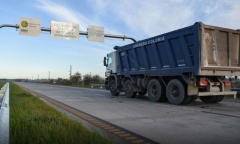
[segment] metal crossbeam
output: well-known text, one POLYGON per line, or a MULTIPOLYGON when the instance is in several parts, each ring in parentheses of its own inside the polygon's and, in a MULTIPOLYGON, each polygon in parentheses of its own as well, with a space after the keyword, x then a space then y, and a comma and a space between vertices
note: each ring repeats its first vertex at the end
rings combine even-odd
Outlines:
MULTIPOLYGON (((123 39, 123 40, 128 39, 134 41, 132 42, 137 42, 137 40, 131 37, 130 37, 123 35, 116 35, 108 34, 104 34, 104 37, 110 38, 123 39)), ((0 25, 0 28, 6 27, 10 27, 18 29, 19 27, 19 25, 18 24, 14 25, 10 24, 2 24, 4 25, 0 25)), ((42 31, 51 32, 51 28, 46 28, 42 27, 41 30, 42 31)), ((79 31, 79 35, 86 35, 87 37, 88 33, 89 32, 85 32, 79 31)))

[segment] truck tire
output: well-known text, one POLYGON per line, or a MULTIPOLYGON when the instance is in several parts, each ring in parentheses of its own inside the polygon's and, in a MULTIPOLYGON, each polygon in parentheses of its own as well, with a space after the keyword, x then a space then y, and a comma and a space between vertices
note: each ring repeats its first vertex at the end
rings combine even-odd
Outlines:
POLYGON ((134 98, 136 96, 136 92, 134 92, 133 88, 134 90, 133 83, 129 80, 127 80, 124 85, 125 95, 130 98, 134 98))
POLYGON ((147 90, 148 92, 148 96, 150 100, 156 102, 163 101, 164 99, 162 87, 158 80, 154 79, 152 79, 148 84, 147 90))
POLYGON ((216 103, 216 102, 218 98, 218 96, 203 96, 199 97, 202 102, 207 103, 216 103))
POLYGON ((186 89, 182 83, 182 82, 176 79, 171 80, 167 85, 166 90, 166 92, 167 98, 170 103, 173 104, 177 105, 181 104, 185 101, 187 96, 186 95, 186 89))
POLYGON ((216 99, 216 103, 220 102, 224 99, 224 95, 220 95, 222 96, 216 96, 219 98, 216 99))
POLYGON ((117 92, 116 81, 114 80, 110 80, 109 86, 110 92, 112 96, 118 96, 119 94, 119 92, 117 92))
POLYGON ((186 96, 186 99, 180 104, 185 105, 186 105, 190 103, 194 100, 194 96, 186 96))
POLYGON ((198 96, 195 95, 193 99, 193 101, 199 98, 198 97, 198 96))

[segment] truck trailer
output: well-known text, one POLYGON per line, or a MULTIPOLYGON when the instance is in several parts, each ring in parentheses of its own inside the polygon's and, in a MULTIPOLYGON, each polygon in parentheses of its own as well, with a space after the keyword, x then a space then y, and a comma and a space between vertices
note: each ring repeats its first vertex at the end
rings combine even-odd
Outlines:
POLYGON ((118 96, 120 92, 125 92, 125 95, 130 98, 134 98, 136 94, 143 95, 147 94, 150 100, 156 102, 163 102, 168 101, 172 104, 180 105, 181 104, 188 104, 197 98, 206 103, 216 103, 222 101, 225 95, 235 95, 236 91, 231 91, 231 83, 226 76, 240 76, 240 67, 239 62, 240 50, 240 31, 238 30, 231 29, 208 25, 199 22, 193 23, 193 25, 143 40, 123 46, 115 46, 114 51, 108 54, 103 61, 106 68, 105 77, 106 75, 105 83, 106 89, 110 90, 112 96, 118 96))

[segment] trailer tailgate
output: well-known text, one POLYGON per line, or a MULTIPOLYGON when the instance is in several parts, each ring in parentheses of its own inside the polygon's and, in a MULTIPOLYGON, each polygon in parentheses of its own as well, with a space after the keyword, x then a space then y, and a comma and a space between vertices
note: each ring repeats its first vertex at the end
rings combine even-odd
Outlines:
POLYGON ((201 68, 200 75, 221 75, 236 76, 240 75, 239 55, 240 51, 240 31, 231 29, 224 28, 213 26, 202 24, 201 25, 201 68))

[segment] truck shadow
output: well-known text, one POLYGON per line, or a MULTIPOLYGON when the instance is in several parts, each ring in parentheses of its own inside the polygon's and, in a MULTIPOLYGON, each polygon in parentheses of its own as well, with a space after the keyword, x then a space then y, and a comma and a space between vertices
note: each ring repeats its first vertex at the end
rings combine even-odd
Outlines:
MULTIPOLYGON (((216 103, 205 103, 200 100, 201 99, 197 99, 193 101, 190 104, 182 105, 179 106, 187 106, 194 107, 205 108, 210 107, 221 106, 226 105, 222 103, 227 102, 228 102, 228 99, 224 99, 222 102, 216 103)), ((171 104, 167 101, 163 102, 153 102, 149 99, 147 95, 136 95, 136 97, 132 98, 130 98, 126 97, 124 93, 120 93, 119 96, 112 96, 112 98, 121 98, 133 100, 137 101, 148 102, 153 103, 166 104, 173 105, 171 104)))

